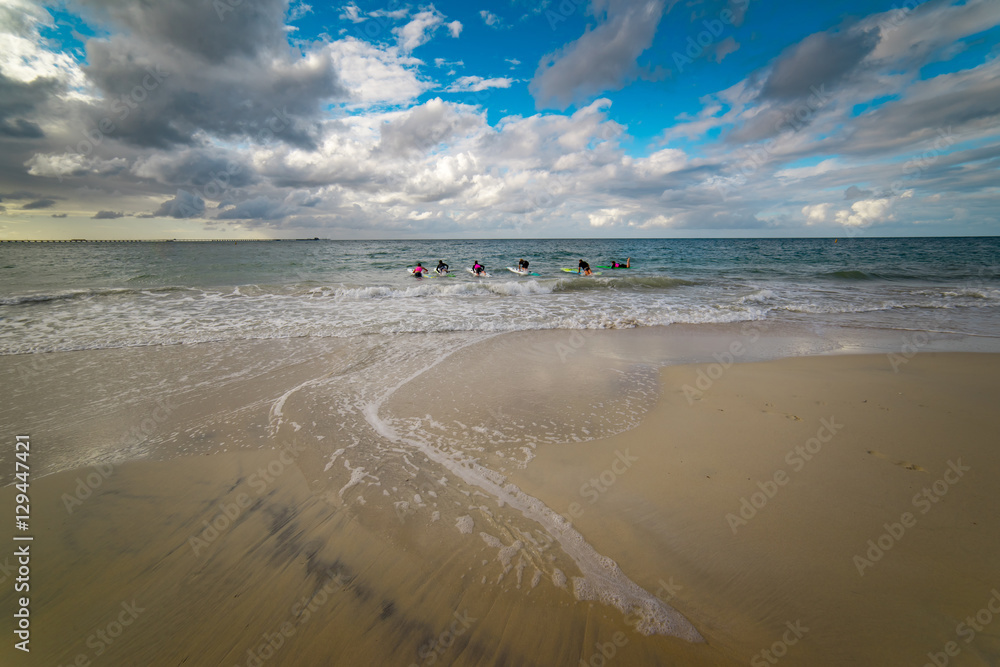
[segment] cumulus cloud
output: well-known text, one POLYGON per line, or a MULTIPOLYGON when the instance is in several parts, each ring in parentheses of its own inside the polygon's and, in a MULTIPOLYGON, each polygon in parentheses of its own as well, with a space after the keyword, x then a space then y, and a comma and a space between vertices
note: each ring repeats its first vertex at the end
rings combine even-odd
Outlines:
POLYGON ((131 168, 132 173, 139 177, 149 179, 166 185, 179 186, 202 187, 214 182, 220 187, 243 187, 256 181, 256 173, 241 155, 231 154, 216 150, 196 149, 185 149, 178 152, 166 153, 157 153, 138 159, 131 168))
POLYGON ((850 209, 838 211, 836 215, 836 222, 846 227, 866 227, 872 224, 884 220, 891 206, 891 202, 888 198, 859 200, 853 203, 850 209))
POLYGON ((462 23, 456 20, 446 24, 448 30, 450 35, 454 38, 458 38, 462 31, 463 27, 462 23))
POLYGON ((351 103, 365 106, 382 103, 391 104, 402 104, 412 101, 435 85, 418 75, 418 68, 421 63, 418 59, 392 51, 380 49, 364 41, 348 37, 328 45, 327 53, 334 63, 339 75, 339 81, 345 87, 351 103))
POLYGON ((380 139, 377 150, 389 154, 402 155, 425 151, 482 125, 482 119, 478 116, 465 113, 461 106, 447 103, 437 97, 423 104, 397 115, 380 126, 380 139))
POLYGON ((558 51, 547 55, 542 59, 529 86, 537 107, 564 109, 573 103, 578 103, 604 91, 619 89, 638 76, 637 58, 650 47, 664 10, 664 0, 604 0, 594 3, 594 12, 603 12, 598 18, 598 25, 558 51))
POLYGON ((257 137, 279 116, 284 126, 278 140, 301 145, 313 145, 312 127, 323 102, 347 96, 331 60, 319 46, 302 52, 289 48, 285 28, 285 0, 245 0, 237 8, 224 3, 206 3, 199 0, 127 5, 110 0, 79 0, 83 11, 117 30, 110 36, 86 41, 88 79, 110 103, 110 117, 107 108, 95 108, 91 113, 93 126, 106 117, 114 122, 113 139, 140 146, 157 147, 195 143, 200 132, 227 138, 257 137))
POLYGON ((116 219, 124 217, 125 213, 121 212, 106 210, 99 210, 96 214, 92 216, 92 219, 116 219))
POLYGON ((821 203, 813 205, 806 205, 800 210, 805 217, 806 225, 809 226, 823 224, 830 220, 830 214, 834 206, 829 203, 821 203))
POLYGON ((205 210, 205 203, 203 199, 197 195, 184 190, 177 190, 175 198, 164 201, 160 206, 153 214, 156 217, 188 218, 199 217, 203 215, 205 210))

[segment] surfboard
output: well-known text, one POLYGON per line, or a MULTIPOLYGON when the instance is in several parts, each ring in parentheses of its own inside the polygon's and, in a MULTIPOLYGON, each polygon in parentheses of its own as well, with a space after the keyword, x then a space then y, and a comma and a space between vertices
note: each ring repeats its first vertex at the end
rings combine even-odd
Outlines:
POLYGON ((471 274, 476 277, 491 277, 489 273, 485 272, 481 274, 476 274, 472 267, 466 267, 467 272, 471 274))
POLYGON ((627 269, 631 267, 625 266, 620 266, 616 267, 612 266, 598 265, 597 268, 608 269, 616 270, 619 269, 627 269))
MULTIPOLYGON (((584 274, 577 269, 565 268, 560 269, 565 272, 576 274, 583 276, 584 274)), ((591 275, 601 275, 601 272, 592 270, 591 275)))
POLYGON ((540 274, 528 271, 516 269, 516 268, 508 266, 507 269, 508 270, 519 275, 526 276, 539 276, 540 274))

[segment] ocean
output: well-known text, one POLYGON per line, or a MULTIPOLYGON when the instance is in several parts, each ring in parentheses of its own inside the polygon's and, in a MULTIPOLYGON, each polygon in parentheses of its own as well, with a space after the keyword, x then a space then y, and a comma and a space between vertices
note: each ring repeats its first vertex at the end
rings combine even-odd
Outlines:
POLYGON ((989 337, 1000 331, 1000 238, 875 238, 855 237, 838 239, 738 239, 359 241, 64 243, 0 243, 0 354, 262 339, 460 331, 497 332, 540 329, 605 329, 759 321, 888 330, 920 330, 989 337), (594 267, 631 258, 630 270, 596 269, 600 276, 582 277, 562 272, 584 258, 594 267), (417 262, 433 268, 441 258, 452 267, 453 277, 416 279, 405 270, 417 262), (538 276, 522 277, 505 270, 524 257, 538 276), (490 278, 474 278, 464 270, 476 260, 486 265, 490 278))

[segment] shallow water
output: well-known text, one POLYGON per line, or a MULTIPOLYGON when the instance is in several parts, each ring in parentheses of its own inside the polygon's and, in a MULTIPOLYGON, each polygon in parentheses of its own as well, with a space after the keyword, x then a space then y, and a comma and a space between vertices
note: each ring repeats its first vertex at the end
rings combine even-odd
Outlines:
POLYGON ((769 322, 938 331, 988 336, 1000 329, 1000 243, 997 239, 852 239, 711 240, 586 240, 350 242, 316 241, 242 243, 0 244, 0 353, 11 353, 235 340, 451 331, 503 332, 520 330, 625 328, 683 323, 769 322), (600 276, 580 277, 560 271, 587 257, 592 265, 632 256, 632 269, 603 271, 600 276), (434 267, 437 258, 449 260, 454 276, 414 279, 405 269, 418 261, 434 267), (527 256, 538 277, 518 277, 502 268, 527 256), (486 263, 493 277, 475 279, 462 269, 476 260, 486 263))

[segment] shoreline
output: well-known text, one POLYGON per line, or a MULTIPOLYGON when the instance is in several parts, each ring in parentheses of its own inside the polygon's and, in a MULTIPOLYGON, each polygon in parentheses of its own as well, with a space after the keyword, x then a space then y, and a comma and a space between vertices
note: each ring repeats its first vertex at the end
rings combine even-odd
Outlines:
MULTIPOLYGON (((92 658, 85 609, 113 612, 127 598, 148 609, 107 651, 118 660, 165 664, 190 657, 229 664, 251 663, 241 624, 278 643, 272 663, 377 658, 395 663, 495 664, 516 658, 528 665, 587 661, 602 647, 632 664, 742 665, 787 638, 789 664, 907 655, 916 663, 956 638, 948 614, 975 613, 989 597, 987 556, 1000 546, 989 504, 1000 460, 986 448, 1000 354, 932 352, 931 348, 967 345, 968 339, 933 340, 907 357, 891 338, 868 339, 862 356, 857 331, 764 331, 754 342, 730 328, 672 327, 655 330, 522 332, 504 335, 273 341, 58 354, 17 396, 40 450, 37 461, 55 472, 32 478, 40 544, 34 621, 45 658, 66 661, 79 649, 92 658), (509 500, 520 492, 570 522, 596 563, 607 559, 657 607, 674 608, 695 626, 705 644, 639 632, 638 618, 612 603, 613 588, 601 589, 549 530, 509 500), (964 474, 926 510, 909 502, 922 484, 955 478, 949 460, 964 474), (878 547, 885 525, 905 531, 877 560, 866 554, 868 538, 878 547), (122 459, 114 445, 137 427, 139 436, 122 459), (302 610, 321 598, 308 623, 298 623, 302 610), (501 359, 504 373, 483 380, 501 359), (62 394, 50 386, 73 378, 62 394), (862 637, 844 648, 842 636, 862 637)), ((1000 653, 1000 627, 987 626, 961 651, 986 663, 1000 653)), ((0 496, 13 503, 9 485, 0 496)))

